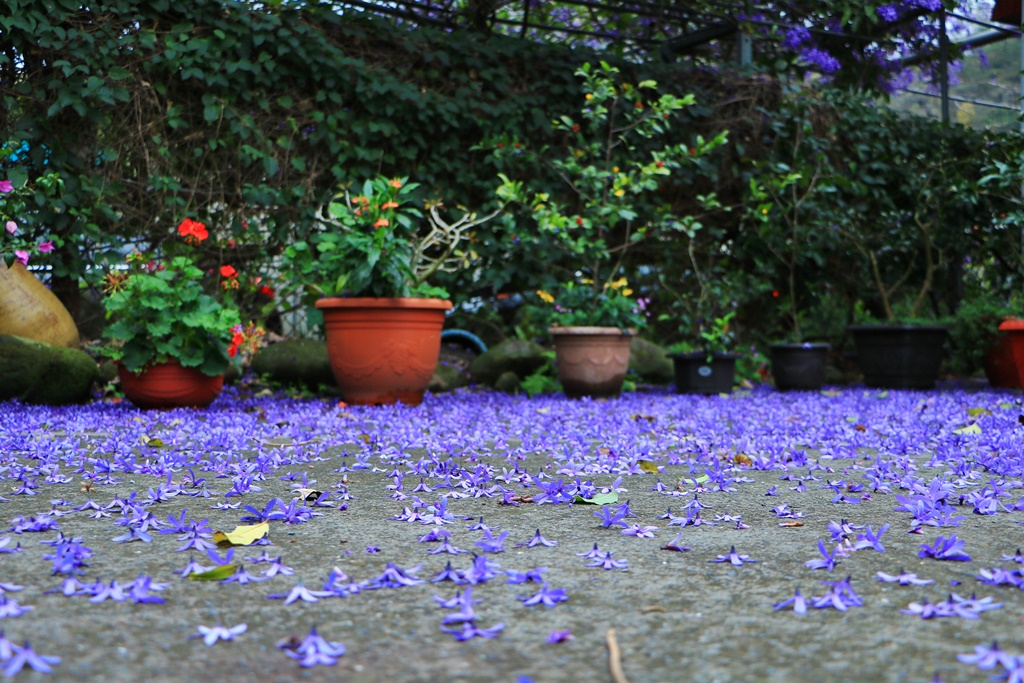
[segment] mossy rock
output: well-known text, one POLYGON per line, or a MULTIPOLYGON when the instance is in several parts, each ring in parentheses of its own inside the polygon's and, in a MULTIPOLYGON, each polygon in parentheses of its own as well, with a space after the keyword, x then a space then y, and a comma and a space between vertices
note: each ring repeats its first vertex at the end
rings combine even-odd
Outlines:
POLYGON ((90 391, 99 374, 97 363, 86 353, 78 349, 56 346, 12 335, 0 335, 0 400, 18 399, 32 404, 62 405, 86 402, 90 397, 90 391))
POLYGON ((520 377, 527 377, 543 366, 546 362, 545 349, 537 343, 521 340, 505 340, 474 359, 468 368, 473 382, 493 386, 504 373, 511 372, 520 377))
POLYGON ((432 377, 427 389, 433 393, 437 393, 451 391, 469 384, 470 380, 466 372, 457 366, 443 363, 439 363, 432 377))
POLYGON ((494 383, 494 388, 500 391, 512 394, 518 393, 521 387, 521 379, 517 374, 511 371, 506 371, 501 374, 494 383))
POLYGON ((274 343, 260 350, 252 359, 252 371, 259 376, 263 376, 280 385, 315 389, 321 386, 331 387, 337 385, 331 368, 326 344, 323 340, 297 339, 274 343))
POLYGON ((672 360, 668 357, 666 349, 654 343, 639 337, 634 337, 631 342, 630 357, 630 367, 642 382, 654 384, 668 384, 674 380, 674 368, 672 360))

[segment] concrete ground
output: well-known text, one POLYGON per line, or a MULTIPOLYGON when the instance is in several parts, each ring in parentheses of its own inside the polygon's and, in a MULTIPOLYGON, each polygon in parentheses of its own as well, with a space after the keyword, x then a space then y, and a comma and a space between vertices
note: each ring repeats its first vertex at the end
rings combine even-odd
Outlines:
MULTIPOLYGON (((826 481, 860 481, 873 456, 916 464, 919 479, 952 478, 946 465, 927 467, 935 449, 990 449, 952 431, 965 425, 980 424, 982 440, 1002 429, 998 448, 1010 449, 1019 441, 1016 393, 946 391, 872 393, 857 389, 787 397, 766 391, 722 397, 681 397, 654 391, 596 403, 472 393, 428 398, 421 408, 339 408, 330 402, 224 396, 206 412, 147 413, 101 403, 61 410, 0 403, 0 529, 56 507, 60 531, 94 550, 80 581, 130 582, 141 573, 167 585, 160 604, 89 600, 87 595, 46 594, 61 583, 45 556, 58 532, 0 532, 24 552, 0 554, 0 583, 25 587, 2 595, 33 610, 0 620, 8 640, 62 659, 48 675, 22 671, 17 680, 100 681, 518 681, 524 676, 537 683, 611 681, 606 635, 614 628, 625 675, 631 683, 677 681, 767 681, 778 682, 986 680, 987 673, 956 658, 996 639, 1008 653, 1024 656, 1024 593, 1017 587, 984 585, 974 577, 981 568, 1016 566, 1000 558, 1023 545, 1020 511, 974 514, 970 505, 957 506, 962 525, 909 534, 911 515, 893 510, 906 490, 876 491, 858 504, 838 502, 826 481), (235 548, 235 561, 256 577, 268 564, 244 560, 267 550, 295 572, 244 585, 186 580, 177 575, 190 559, 211 566, 202 552, 176 552, 179 535, 152 532, 152 542, 116 543, 118 513, 99 519, 71 510, 90 499, 100 505, 157 487, 168 478, 143 471, 174 456, 204 463, 208 498, 179 495, 147 507, 160 521, 183 512, 225 532, 236 527, 245 509, 217 510, 210 505, 236 502, 262 509, 273 498, 292 501, 304 475, 312 488, 333 493, 321 516, 296 525, 271 520, 268 546, 235 548), (491 481, 526 497, 542 493, 537 485, 493 480, 517 462, 522 470, 572 482, 572 463, 604 463, 606 471, 580 475, 598 487, 618 486, 636 516, 628 522, 658 527, 650 539, 602 527, 594 504, 501 505, 502 495, 447 499, 453 522, 435 525, 393 520, 418 497, 431 504, 450 488, 414 493, 419 476, 403 477, 404 500, 394 500, 392 469, 409 470, 432 454, 442 463, 449 455, 464 473, 491 466, 491 481), (483 532, 466 528, 481 518, 497 537, 507 531, 503 553, 482 553, 505 570, 524 572, 543 566, 549 587, 564 589, 569 600, 550 608, 522 604, 540 585, 510 585, 504 573, 472 587, 479 628, 505 624, 498 637, 460 642, 440 629, 445 611, 431 596, 450 598, 463 587, 447 580, 289 604, 266 595, 289 592, 297 583, 318 590, 335 566, 357 584, 380 576, 390 562, 427 580, 446 568, 469 569, 473 554, 428 554, 440 544, 417 540, 433 528, 445 528, 457 548, 479 552, 483 532), (715 459, 734 468, 735 492, 698 492, 704 521, 727 515, 730 521, 679 528, 658 517, 694 500, 691 482, 676 496, 651 490, 659 480, 670 492, 715 459), (882 539, 885 553, 862 549, 840 559, 832 572, 808 569, 821 539, 832 549, 827 525, 843 518, 856 525, 891 526, 882 539), (347 648, 336 665, 303 668, 274 645, 311 629, 347 648), (925 619, 899 612, 913 602, 945 600, 951 591, 1003 603, 975 620, 956 617, 925 619), (823 595, 826 585, 848 577, 864 605, 847 609, 772 610, 798 588, 806 597, 823 595), (233 458, 278 458, 257 491, 226 499, 233 472, 215 465, 233 458), (83 486, 82 457, 112 458, 126 443, 137 458, 118 484, 83 486), (806 425, 808 464, 767 471, 749 465, 777 445, 786 453, 798 449, 800 425, 806 425), (42 462, 59 462, 70 483, 49 485, 38 471, 36 495, 17 495, 19 469, 42 462), (918 558, 920 545, 954 533, 964 541, 971 563, 918 558), (199 626, 243 624, 248 630, 234 640, 208 646, 194 636, 199 626), (628 569, 591 568, 582 556, 595 545, 628 562, 628 569), (876 573, 902 570, 935 582, 926 586, 903 586, 877 581, 876 573), (936 419, 917 432, 906 421, 919 405, 936 419), (756 563, 711 562, 732 548, 756 563), (557 547, 522 547, 538 530, 557 547), (771 509, 785 504, 803 517, 778 517, 771 509), (687 552, 663 550, 680 533, 687 552), (547 642, 553 630, 572 632, 567 642, 547 642), (644 472, 637 460, 648 460, 661 471, 644 472), (790 490, 809 474, 805 492, 790 490)), ((1002 502, 1011 507, 1020 497, 1020 474, 1000 477, 1012 491, 1002 502)), ((978 467, 977 489, 993 477, 978 467)), ((175 483, 187 473, 175 466, 175 483)))

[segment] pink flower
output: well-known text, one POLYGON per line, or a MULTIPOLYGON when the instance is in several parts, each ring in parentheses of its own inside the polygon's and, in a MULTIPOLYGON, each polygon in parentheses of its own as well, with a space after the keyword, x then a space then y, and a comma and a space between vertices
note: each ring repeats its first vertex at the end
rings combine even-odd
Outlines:
POLYGON ((29 252, 24 250, 15 250, 14 253, 17 261, 23 264, 23 265, 27 265, 29 260, 29 252))
POLYGON ((6 222, 5 226, 6 230, 9 234, 16 234, 18 227, 17 223, 12 220, 6 222))
POLYGON ((0 193, 4 193, 4 194, 12 192, 14 188, 12 182, 8 180, 0 180, 0 193))
POLYGON ((47 240, 49 241, 40 242, 38 246, 38 251, 41 253, 45 253, 52 252, 54 249, 53 240, 47 240))

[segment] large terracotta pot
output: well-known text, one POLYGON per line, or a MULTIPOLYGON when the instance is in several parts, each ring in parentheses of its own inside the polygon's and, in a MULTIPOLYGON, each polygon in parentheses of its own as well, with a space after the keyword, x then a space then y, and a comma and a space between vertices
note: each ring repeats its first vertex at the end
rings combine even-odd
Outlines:
POLYGON ((208 376, 197 369, 183 367, 175 359, 166 362, 152 365, 137 373, 130 372, 120 364, 118 370, 122 389, 127 399, 138 407, 144 409, 170 409, 184 407, 205 408, 219 395, 223 387, 224 375, 208 376))
POLYGON ((420 404, 428 384, 436 369, 440 352, 440 339, 446 311, 452 308, 451 301, 428 298, 334 298, 320 299, 315 305, 323 312, 329 360, 344 400, 348 403, 362 405, 381 405, 399 402, 414 406, 420 404))
POLYGON ((8 268, 0 258, 0 334, 8 334, 23 337, 58 346, 79 347, 79 333, 71 315, 56 296, 19 262, 8 268))
POLYGON ((610 327, 553 327, 548 330, 555 344, 557 372, 565 394, 570 397, 592 396, 597 397, 619 395, 629 365, 631 341, 636 331, 610 327))

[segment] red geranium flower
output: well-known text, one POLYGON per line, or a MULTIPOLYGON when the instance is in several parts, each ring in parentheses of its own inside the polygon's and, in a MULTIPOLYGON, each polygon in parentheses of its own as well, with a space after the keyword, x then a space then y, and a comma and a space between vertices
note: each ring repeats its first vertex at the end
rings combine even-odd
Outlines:
POLYGON ((220 273, 223 278, 235 278, 238 274, 235 268, 230 265, 222 265, 220 269, 220 273))
POLYGON ((187 242, 194 243, 198 243, 203 241, 209 237, 208 232, 206 227, 203 223, 187 218, 178 225, 178 232, 187 242))

